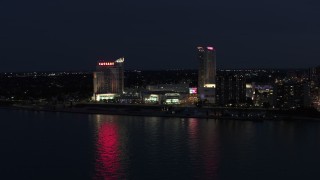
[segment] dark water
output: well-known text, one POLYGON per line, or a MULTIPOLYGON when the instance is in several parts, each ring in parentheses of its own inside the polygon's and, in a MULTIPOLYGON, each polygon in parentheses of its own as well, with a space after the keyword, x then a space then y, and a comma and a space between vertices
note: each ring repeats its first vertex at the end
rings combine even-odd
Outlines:
POLYGON ((320 123, 312 122, 261 122, 170 118, 93 115, 6 110, 1 109, 0 114, 0 164, 0 179, 269 179, 320 179, 320 123))

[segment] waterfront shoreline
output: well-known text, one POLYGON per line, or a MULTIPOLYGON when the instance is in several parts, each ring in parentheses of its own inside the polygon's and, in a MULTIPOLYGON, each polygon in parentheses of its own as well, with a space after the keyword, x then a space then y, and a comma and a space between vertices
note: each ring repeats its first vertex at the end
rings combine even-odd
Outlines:
POLYGON ((143 112, 119 112, 121 111, 114 112, 103 110, 91 110, 75 108, 54 109, 45 109, 39 108, 25 107, 10 106, 6 107, 0 107, 2 109, 21 110, 33 111, 40 112, 53 112, 58 113, 60 112, 65 113, 84 114, 111 115, 131 116, 136 116, 155 117, 159 117, 178 118, 194 118, 209 119, 207 118, 213 119, 217 119, 218 117, 211 116, 195 115, 186 115, 172 114, 168 114, 156 112, 149 112, 151 113, 143 112))
POLYGON ((65 113, 84 114, 110 115, 131 116, 154 117, 180 118, 188 118, 211 119, 227 120, 250 121, 259 121, 257 122, 266 121, 313 121, 320 122, 320 117, 312 117, 300 116, 284 115, 272 118, 268 117, 242 117, 222 116, 218 116, 202 114, 183 114, 154 111, 155 112, 149 111, 142 112, 140 111, 131 111, 119 110, 119 109, 115 111, 102 109, 84 108, 69 107, 63 108, 45 108, 38 106, 18 106, 12 105, 14 106, 4 106, 0 107, 1 109, 22 110, 41 112, 65 113))

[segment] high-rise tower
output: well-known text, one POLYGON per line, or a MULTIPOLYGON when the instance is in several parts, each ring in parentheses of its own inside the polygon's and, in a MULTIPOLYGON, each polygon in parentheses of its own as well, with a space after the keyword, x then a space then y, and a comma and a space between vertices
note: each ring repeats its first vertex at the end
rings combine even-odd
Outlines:
POLYGON ((216 67, 216 52, 214 48, 212 47, 197 47, 197 57, 199 62, 198 81, 198 92, 201 100, 206 100, 210 103, 215 103, 215 95, 216 67))
POLYGON ((122 94, 124 90, 124 58, 120 58, 114 61, 104 61, 100 60, 97 62, 96 73, 95 71, 93 75, 94 91, 94 100, 98 101, 103 100, 112 99, 117 95, 122 94))

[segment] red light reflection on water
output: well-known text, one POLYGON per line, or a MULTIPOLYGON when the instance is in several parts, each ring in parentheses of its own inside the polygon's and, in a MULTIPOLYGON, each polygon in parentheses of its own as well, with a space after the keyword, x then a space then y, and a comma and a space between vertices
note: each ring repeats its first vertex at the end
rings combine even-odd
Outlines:
POLYGON ((220 161, 219 142, 219 135, 216 126, 212 120, 204 122, 198 119, 190 118, 188 124, 189 122, 188 129, 189 138, 190 144, 189 142, 189 147, 191 151, 192 163, 194 163, 193 167, 200 174, 196 175, 202 178, 201 179, 218 179, 218 169, 220 161))
POLYGON ((220 163, 220 154, 219 149, 220 151, 219 142, 219 135, 217 131, 217 128, 210 128, 210 129, 207 133, 207 135, 204 141, 205 145, 205 147, 203 151, 204 156, 206 156, 206 158, 204 160, 205 169, 206 179, 217 179, 218 177, 218 171, 220 163))
POLYGON ((106 123, 102 124, 98 131, 97 147, 96 168, 96 174, 94 179, 109 179, 107 180, 119 179, 120 160, 119 157, 119 148, 118 150, 119 145, 118 138, 119 140, 118 133, 118 125, 113 122, 104 122, 106 123))

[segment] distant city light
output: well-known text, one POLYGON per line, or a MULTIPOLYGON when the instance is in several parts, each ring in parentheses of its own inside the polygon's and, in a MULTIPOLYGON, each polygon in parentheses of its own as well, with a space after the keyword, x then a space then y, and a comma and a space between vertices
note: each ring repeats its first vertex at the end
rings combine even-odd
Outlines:
POLYGON ((208 50, 214 50, 214 48, 212 47, 207 47, 208 50))
POLYGON ((197 94, 197 88, 189 88, 189 94, 197 94))

